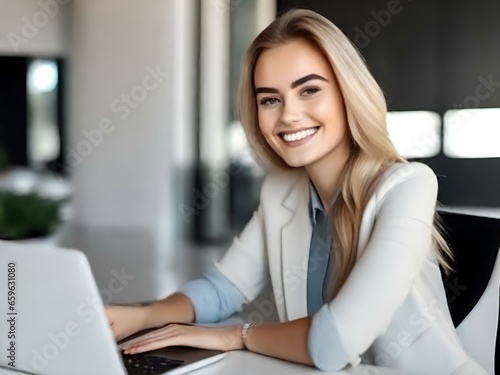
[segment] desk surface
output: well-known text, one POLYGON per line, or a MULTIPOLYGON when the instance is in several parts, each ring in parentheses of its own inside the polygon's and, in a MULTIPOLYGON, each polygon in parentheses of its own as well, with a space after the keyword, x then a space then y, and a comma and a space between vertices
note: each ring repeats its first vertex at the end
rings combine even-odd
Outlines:
MULTIPOLYGON (((220 361, 192 372, 189 374, 198 375, 251 375, 260 374, 265 375, 269 374, 278 375, 284 374, 291 375, 333 374, 344 375, 404 375, 404 373, 396 370, 372 366, 360 365, 354 368, 338 372, 322 372, 311 367, 291 363, 245 351, 235 351, 227 353, 226 357, 220 361)), ((16 371, 0 368, 0 375, 18 375, 22 373, 16 371)))
POLYGON ((215 375, 234 374, 243 375, 266 374, 281 375, 279 374, 296 375, 312 374, 373 375, 401 375, 405 373, 396 370, 372 366, 362 365, 339 372, 323 372, 308 366, 300 365, 268 357, 245 351, 228 352, 224 359, 216 363, 193 372, 192 375, 215 375))

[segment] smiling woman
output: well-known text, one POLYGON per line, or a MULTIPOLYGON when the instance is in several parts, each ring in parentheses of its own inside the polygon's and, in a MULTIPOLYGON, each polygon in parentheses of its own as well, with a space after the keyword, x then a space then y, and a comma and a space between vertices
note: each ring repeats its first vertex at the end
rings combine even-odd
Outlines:
POLYGON ((260 56, 255 66, 254 79, 256 98, 258 105, 258 121, 260 130, 268 143, 276 154, 289 166, 296 167, 304 166, 311 171, 320 163, 328 163, 327 159, 336 160, 338 164, 345 163, 350 152, 352 143, 348 134, 346 114, 343 98, 331 67, 325 56, 305 40, 297 39, 277 47, 265 50, 260 56))
POLYGON ((250 45, 244 61, 240 86, 240 119, 256 158, 270 168, 261 190, 260 204, 253 217, 225 254, 203 278, 188 283, 180 291, 160 301, 141 307, 110 306, 106 310, 117 341, 142 329, 166 326, 122 345, 126 353, 138 353, 172 345, 184 345, 226 350, 246 349, 259 353, 332 371, 364 363, 396 368, 408 374, 487 374, 484 370, 466 354, 453 327, 447 304, 439 266, 449 273, 451 252, 438 229, 440 224, 436 211, 438 183, 434 172, 423 163, 410 163, 398 154, 388 135, 386 123, 387 108, 382 91, 369 72, 361 56, 343 33, 327 19, 311 11, 298 9, 287 12, 270 24, 250 45), (270 280, 280 321, 275 324, 247 324, 213 328, 167 324, 188 322, 207 323, 225 319, 255 299, 270 280), (426 311, 437 304, 444 307, 430 319, 426 311), (422 317, 416 326, 414 317, 422 317))

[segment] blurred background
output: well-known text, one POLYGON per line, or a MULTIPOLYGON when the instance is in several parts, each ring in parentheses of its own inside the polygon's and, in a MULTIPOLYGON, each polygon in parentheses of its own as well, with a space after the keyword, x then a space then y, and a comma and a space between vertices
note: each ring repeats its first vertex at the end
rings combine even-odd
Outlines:
POLYGON ((236 114, 236 94, 242 56, 253 38, 281 12, 292 7, 305 7, 319 12, 337 24, 358 47, 386 96, 389 110, 387 122, 391 138, 403 157, 427 163, 439 175, 439 200, 446 208, 500 217, 500 2, 496 0, 359 0, 353 1, 277 0, 0 0, 0 238, 31 242, 35 241, 82 249, 87 255, 106 303, 126 303, 161 298, 201 273, 224 251, 251 216, 258 203, 259 187, 266 172, 253 161, 236 114), (120 292, 110 294, 106 287, 117 272, 130 276, 120 292))

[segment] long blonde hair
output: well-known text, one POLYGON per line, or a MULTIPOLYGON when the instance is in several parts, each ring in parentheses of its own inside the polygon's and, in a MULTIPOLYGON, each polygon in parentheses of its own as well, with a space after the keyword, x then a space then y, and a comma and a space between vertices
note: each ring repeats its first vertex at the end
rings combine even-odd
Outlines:
MULTIPOLYGON (((333 298, 347 279, 356 261, 357 251, 362 214, 378 180, 387 167, 397 162, 409 163, 400 156, 389 138, 386 125, 387 108, 384 94, 368 69, 365 61, 357 49, 338 27, 322 16, 312 11, 304 9, 295 9, 284 13, 259 34, 247 50, 243 63, 239 94, 239 116, 251 148, 259 161, 270 167, 291 168, 272 149, 266 141, 259 128, 253 78, 256 62, 263 51, 297 39, 305 40, 324 54, 330 63, 344 99, 346 114, 352 147, 350 156, 346 162, 340 177, 341 193, 333 206, 332 249, 335 259, 330 297, 333 298)), ((443 227, 436 209, 432 235, 437 260, 448 274, 452 269, 446 257, 452 258, 452 253, 447 243, 440 233, 443 227)))

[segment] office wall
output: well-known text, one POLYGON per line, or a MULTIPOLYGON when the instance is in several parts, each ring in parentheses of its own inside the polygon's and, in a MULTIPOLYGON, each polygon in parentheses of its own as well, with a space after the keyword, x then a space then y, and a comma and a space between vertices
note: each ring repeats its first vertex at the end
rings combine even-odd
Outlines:
POLYGON ((82 248, 88 256, 99 286, 105 286, 109 281, 111 270, 124 269, 136 278, 112 302, 128 302, 161 298, 176 287, 169 278, 171 261, 178 249, 176 245, 182 223, 178 208, 178 199, 181 183, 194 159, 191 154, 194 125, 192 90, 194 62, 189 28, 194 18, 192 0, 145 1, 125 0, 74 0, 70 18, 71 30, 67 64, 67 130, 69 147, 64 150, 66 163, 73 186, 73 217, 68 246, 82 248))
POLYGON ((68 43, 67 34, 67 16, 72 5, 71 0, 0 0, 0 55, 40 56, 59 57, 66 55, 68 43))
POLYGON ((172 1, 154 1, 142 2, 117 0, 103 1, 78 0, 73 3, 71 39, 68 64, 68 106, 69 148, 65 150, 67 163, 70 168, 74 187, 74 222, 85 227, 117 227, 142 229, 156 233, 171 231, 172 211, 172 189, 169 177, 172 173, 172 75, 172 51, 175 32, 172 27, 173 15, 172 1))

